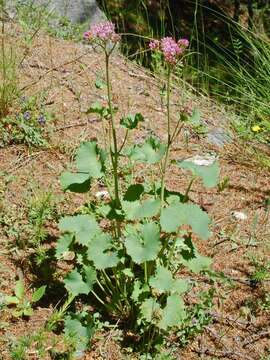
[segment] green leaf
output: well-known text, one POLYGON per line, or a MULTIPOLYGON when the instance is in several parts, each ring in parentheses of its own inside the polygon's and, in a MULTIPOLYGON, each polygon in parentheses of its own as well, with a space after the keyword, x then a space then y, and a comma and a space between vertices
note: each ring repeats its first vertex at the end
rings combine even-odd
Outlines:
POLYGON ((86 295, 90 292, 92 288, 91 284, 87 284, 83 279, 81 274, 76 270, 76 269, 72 271, 65 277, 64 282, 66 289, 74 296, 76 296, 80 294, 84 294, 86 295))
POLYGON ((106 86, 105 82, 101 79, 97 79, 95 82, 95 87, 98 89, 102 89, 106 86))
POLYGON ((191 121, 193 125, 200 125, 201 123, 201 115, 199 110, 198 109, 194 109, 190 118, 190 123, 191 121))
POLYGON ((166 232, 177 232, 180 226, 185 225, 191 226, 192 230, 196 233, 203 239, 207 239, 210 235, 209 228, 210 220, 208 214, 202 211, 199 206, 192 204, 177 204, 173 203, 173 204, 169 206, 161 211, 161 216, 160 221, 162 230, 166 232))
POLYGON ((130 268, 127 268, 122 271, 124 275, 130 278, 134 278, 134 274, 130 268))
POLYGON ((198 165, 196 164, 192 161, 185 160, 183 161, 177 161, 176 163, 180 168, 191 170, 195 176, 201 177, 204 185, 207 187, 214 187, 218 184, 219 178, 220 169, 219 166, 218 161, 214 161, 212 164, 208 165, 198 165))
POLYGON ((162 266, 159 266, 156 271, 156 272, 155 276, 152 276, 149 281, 150 286, 156 289, 159 293, 163 293, 168 292, 181 294, 187 291, 188 289, 188 282, 184 280, 180 279, 174 279, 170 270, 162 266))
POLYGON ((173 287, 173 289, 171 289, 171 293, 177 293, 179 295, 183 294, 188 291, 190 286, 188 281, 183 279, 175 279, 173 287))
POLYGON ((90 177, 96 178, 100 178, 104 175, 103 170, 103 160, 102 155, 100 151, 97 146, 97 143, 94 141, 90 141, 81 144, 78 150, 76 158, 76 165, 79 173, 86 173, 90 175, 90 177))
POLYGON ((170 327, 177 327, 181 326, 186 317, 185 306, 183 300, 179 295, 175 294, 168 296, 166 305, 162 312, 162 318, 158 325, 160 328, 165 330, 170 327))
POLYGON ((72 314, 65 317, 64 324, 64 333, 68 336, 74 340, 76 340, 76 351, 80 353, 80 352, 84 351, 88 348, 89 342, 94 333, 94 327, 92 323, 90 323, 82 324, 82 321, 79 315, 72 314))
POLYGON ((5 297, 5 301, 8 305, 11 304, 18 304, 20 303, 20 299, 15 296, 7 296, 5 297))
POLYGON ((131 257, 134 262, 140 264, 146 261, 155 260, 159 252, 160 248, 160 235, 159 226, 154 223, 146 223, 148 224, 139 225, 139 231, 136 231, 133 227, 127 228, 127 235, 125 240, 125 244, 127 252, 131 257))
POLYGON ((126 214, 126 218, 129 220, 142 219, 148 217, 152 217, 158 214, 158 213, 160 209, 160 199, 148 199, 142 202, 136 201, 131 202, 127 201, 123 201, 122 204, 123 210, 124 210, 126 214))
POLYGON ((209 270, 212 263, 212 259, 208 257, 206 257, 200 254, 194 246, 192 242, 191 238, 186 238, 184 242, 185 246, 185 247, 181 252, 182 260, 181 258, 181 263, 195 273, 198 273, 202 271, 209 270))
POLYGON ((156 289, 159 293, 170 292, 173 286, 174 281, 173 277, 171 273, 167 268, 160 266, 159 266, 156 271, 156 272, 155 276, 152 276, 149 281, 150 286, 156 289))
POLYGON ((161 204, 160 199, 149 199, 144 201, 143 201, 140 208, 137 213, 137 219, 142 219, 146 217, 152 217, 158 214, 161 204))
POLYGON ((32 296, 32 302, 37 302, 44 296, 46 289, 46 285, 44 286, 42 286, 36 290, 35 291, 32 296))
POLYGON ((138 213, 141 206, 141 205, 140 201, 127 201, 123 200, 122 203, 122 208, 125 213, 127 221, 128 220, 132 220, 136 219, 136 217, 138 213))
POLYGON ((103 116, 104 113, 106 109, 104 106, 102 106, 100 102, 95 102, 95 104, 94 102, 86 112, 87 114, 94 113, 99 114, 97 115, 103 116))
POLYGON ((109 234, 103 233, 94 238, 91 243, 88 247, 87 253, 89 260, 92 260, 96 268, 102 270, 108 268, 114 267, 118 264, 119 260, 117 252, 113 249, 112 238, 109 234))
POLYGON ((141 282, 139 280, 135 280, 133 284, 133 289, 132 293, 131 298, 134 302, 137 302, 142 292, 141 286, 142 286, 141 282))
POLYGON ((67 216, 61 219, 59 223, 59 227, 62 232, 67 232, 75 234, 76 239, 79 243, 83 245, 87 245, 100 230, 100 229, 94 217, 90 215, 79 215, 75 216, 67 216))
POLYGON ((125 194, 123 199, 126 201, 131 201, 129 202, 135 201, 140 199, 140 197, 144 191, 144 186, 140 184, 134 184, 129 186, 125 194))
POLYGON ((14 291, 16 296, 18 299, 22 299, 24 296, 25 289, 24 287, 24 283, 22 279, 21 279, 16 282, 14 291))
POLYGON ((153 297, 148 299, 144 300, 140 307, 142 318, 146 320, 147 322, 152 323, 157 323, 161 316, 161 311, 160 306, 153 297))
MULTIPOLYGON (((101 117, 105 119, 108 119, 110 116, 110 112, 108 108, 104 106, 103 106, 98 102, 94 102, 86 112, 86 114, 94 113, 99 115, 101 117)), ((112 110, 114 114, 115 113, 116 113, 118 109, 114 106, 112 110)))
POLYGON ((12 313, 13 316, 17 318, 23 316, 24 314, 24 310, 14 310, 12 313))
POLYGON ((65 252, 69 250, 69 247, 72 242, 74 237, 73 234, 69 233, 68 233, 61 235, 56 244, 56 248, 55 255, 57 259, 60 259, 65 252))
POLYGON ((25 316, 29 317, 33 315, 33 309, 30 307, 26 307, 28 308, 24 308, 22 311, 24 316, 25 316))
POLYGON ((89 191, 90 187, 90 183, 91 177, 95 178, 99 178, 104 175, 103 171, 104 169, 105 153, 98 149, 97 143, 93 141, 94 142, 85 142, 81 144, 77 152, 76 159, 77 171, 76 173, 66 172, 62 174, 60 179, 63 190, 69 190, 74 192, 83 193, 89 191))
POLYGON ((83 268, 87 285, 89 286, 90 290, 92 290, 94 283, 95 285, 96 279, 96 270, 91 266, 84 266, 83 268))
POLYGON ((210 270, 210 267, 212 263, 212 259, 208 257, 201 255, 198 252, 195 257, 196 258, 191 259, 188 261, 184 261, 182 260, 183 265, 184 265, 189 268, 192 272, 196 273, 200 273, 202 271, 210 270))
POLYGON ((61 174, 60 181, 62 187, 64 191, 69 190, 73 192, 82 193, 89 191, 90 187, 90 174, 88 173, 77 173, 65 172, 61 174))
POLYGON ((149 291, 150 290, 148 285, 144 283, 143 285, 139 280, 135 280, 133 284, 133 289, 132 293, 131 298, 135 303, 139 302, 140 298, 141 295, 144 294, 148 293, 149 291))
POLYGON ((144 120, 144 118, 142 114, 141 113, 137 113, 134 115, 128 115, 125 117, 121 118, 120 123, 123 127, 127 127, 125 128, 132 130, 130 129, 135 129, 138 125, 139 122, 143 122, 144 120))
POLYGON ((164 155, 166 150, 166 146, 160 142, 157 138, 151 137, 142 145, 134 147, 129 154, 129 156, 132 160, 136 161, 140 161, 146 163, 152 164, 156 163, 160 161, 164 155))

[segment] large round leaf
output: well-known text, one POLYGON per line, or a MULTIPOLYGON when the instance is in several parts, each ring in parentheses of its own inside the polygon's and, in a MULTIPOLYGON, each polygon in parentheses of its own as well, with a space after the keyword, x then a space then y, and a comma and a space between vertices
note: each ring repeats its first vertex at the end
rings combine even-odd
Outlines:
POLYGON ((147 261, 155 260, 160 250, 160 235, 159 226, 154 223, 148 223, 146 224, 140 225, 138 231, 133 227, 131 230, 129 227, 128 234, 125 240, 125 244, 127 252, 131 257, 134 262, 140 264, 147 261))
POLYGON ((75 234, 75 237, 78 242, 83 245, 87 245, 96 234, 100 232, 100 229, 94 217, 90 215, 79 215, 75 216, 67 216, 61 219, 59 223, 59 227, 61 231, 75 234))
POLYGON ((160 221, 162 230, 166 232, 177 232, 180 226, 185 225, 191 226, 192 230, 196 233, 203 239, 207 239, 210 235, 209 229, 210 219, 207 213, 201 210, 199 206, 192 204, 180 204, 182 203, 175 204, 175 203, 162 210, 161 215, 160 221))

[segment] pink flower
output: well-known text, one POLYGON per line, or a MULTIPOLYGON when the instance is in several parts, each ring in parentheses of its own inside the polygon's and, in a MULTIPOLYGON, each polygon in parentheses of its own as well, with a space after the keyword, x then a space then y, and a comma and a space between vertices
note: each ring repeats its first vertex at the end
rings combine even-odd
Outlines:
POLYGON ((161 40, 161 49, 164 55, 166 61, 171 64, 175 64, 176 63, 179 56, 183 51, 172 37, 166 37, 161 40))
POLYGON ((89 39, 91 34, 90 35, 90 31, 88 31, 84 33, 83 36, 84 39, 87 40, 89 39))
POLYGON ((176 64, 180 57, 188 46, 190 42, 186 39, 181 39, 177 42, 171 37, 166 37, 162 39, 161 40, 161 41, 156 40, 152 40, 149 45, 150 50, 160 50, 163 54, 166 62, 170 64, 176 64))
POLYGON ((189 40, 184 38, 179 40, 178 39, 177 45, 178 43, 178 46, 187 48, 189 45, 189 40))
POLYGON ((155 40, 153 40, 149 43, 149 47, 152 51, 153 50, 159 49, 160 43, 159 41, 154 39, 155 40))
POLYGON ((115 26, 112 22, 108 21, 105 22, 92 25, 89 31, 83 34, 85 39, 94 40, 100 40, 104 42, 110 41, 114 43, 118 42, 120 39, 120 35, 116 34, 115 31, 115 26))

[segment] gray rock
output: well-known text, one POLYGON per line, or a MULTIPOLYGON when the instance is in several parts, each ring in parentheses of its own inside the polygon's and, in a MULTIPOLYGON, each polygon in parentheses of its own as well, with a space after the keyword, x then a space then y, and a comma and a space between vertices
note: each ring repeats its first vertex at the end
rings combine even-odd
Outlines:
POLYGON ((97 5, 96 0, 6 0, 7 6, 12 8, 17 3, 38 5, 45 6, 49 11, 53 11, 61 17, 65 16, 73 23, 82 23, 87 22, 90 24, 98 22, 106 19, 104 14, 97 5))
POLYGON ((221 128, 215 128, 208 131, 207 138, 208 142, 218 147, 222 147, 227 144, 231 142, 232 140, 231 136, 225 130, 221 128))

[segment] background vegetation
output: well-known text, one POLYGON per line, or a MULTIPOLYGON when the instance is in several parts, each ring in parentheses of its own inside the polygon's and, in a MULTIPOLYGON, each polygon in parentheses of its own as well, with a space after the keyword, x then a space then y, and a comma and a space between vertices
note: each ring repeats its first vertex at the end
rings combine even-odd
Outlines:
POLYGON ((189 0, 175 1, 171 0, 130 2, 123 0, 105 1, 99 0, 108 17, 116 23, 119 32, 126 33, 125 40, 122 46, 124 53, 138 62, 155 70, 153 60, 147 51, 148 37, 159 38, 164 36, 183 37, 190 39, 192 54, 188 59, 188 64, 185 68, 184 75, 186 80, 199 92, 212 97, 228 105, 234 105, 234 109, 244 120, 234 124, 235 129, 239 135, 249 140, 253 138, 260 141, 269 142, 270 124, 269 101, 270 47, 269 43, 270 29, 269 21, 270 15, 270 8, 269 1, 221 1, 189 0))

